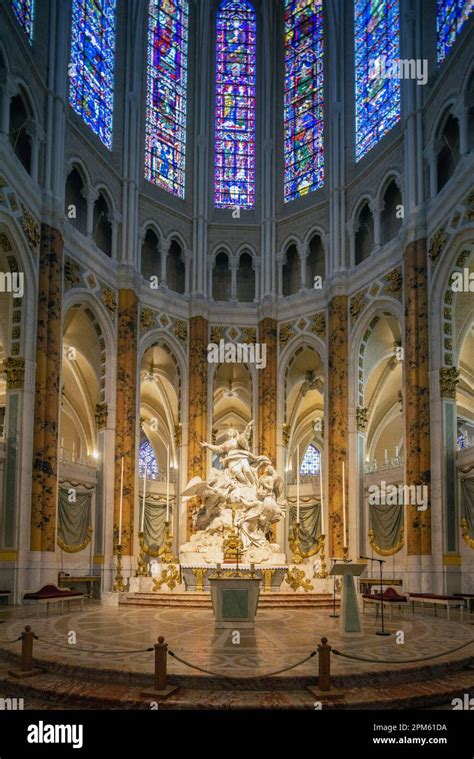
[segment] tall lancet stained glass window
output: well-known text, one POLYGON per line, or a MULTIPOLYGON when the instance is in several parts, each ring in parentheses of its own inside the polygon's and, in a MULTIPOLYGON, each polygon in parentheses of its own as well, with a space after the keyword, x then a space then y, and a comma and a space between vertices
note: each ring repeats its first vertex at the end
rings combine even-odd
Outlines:
POLYGON ((399 0, 355 0, 354 38, 355 42, 355 120, 356 160, 361 159, 400 119, 400 79, 390 74, 397 72, 399 56, 399 0))
POLYGON ((438 63, 441 63, 449 52, 457 37, 474 8, 474 0, 437 0, 437 53, 438 63))
POLYGON ((69 90, 70 103, 74 110, 100 139, 107 148, 111 149, 112 141, 113 99, 115 52, 115 34, 116 0, 73 0, 72 9, 72 26, 71 59, 69 70, 70 85, 69 90))
POLYGON ((310 193, 323 185, 324 177, 324 153, 323 146, 324 124, 324 71, 323 66, 324 48, 323 25, 323 0, 285 0, 285 35, 284 154, 285 161, 284 200, 287 202, 310 193))
POLYGON ((13 11, 17 19, 27 36, 30 43, 32 42, 33 38, 34 5, 34 0, 10 0, 13 11))
POLYGON ((145 178, 167 191, 184 199, 185 189, 186 112, 187 65, 188 47, 188 0, 149 0, 147 59, 147 93, 145 139, 145 178))
POLYGON ((139 478, 145 478, 145 470, 147 479, 158 480, 159 470, 154 450, 149 441, 146 439, 140 443, 139 454, 139 478))
POLYGON ((300 466, 300 475, 318 475, 320 471, 320 454, 317 448, 312 444, 310 444, 307 449, 304 456, 300 466))
POLYGON ((255 196, 255 107, 256 85, 256 16, 253 8, 248 0, 225 0, 221 3, 217 17, 215 116, 215 206, 220 208, 231 207, 253 208, 255 196))

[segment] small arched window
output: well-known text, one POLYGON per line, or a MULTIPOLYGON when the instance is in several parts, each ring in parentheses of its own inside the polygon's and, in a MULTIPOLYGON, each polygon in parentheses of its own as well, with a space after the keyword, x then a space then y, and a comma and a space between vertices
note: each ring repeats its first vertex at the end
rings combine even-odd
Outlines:
POLYGON ((112 256, 112 225, 109 219, 109 208, 106 200, 102 193, 100 193, 94 205, 93 222, 93 237, 97 247, 110 257, 112 256))
POLYGON ((231 274, 228 257, 225 252, 220 252, 216 256, 212 279, 212 293, 214 301, 226 301, 231 299, 231 274))
POLYGON ((460 158, 460 149, 459 126, 458 120, 454 116, 450 114, 441 133, 441 146, 437 158, 437 165, 438 193, 441 190, 453 175, 460 158))
POLYGON ((396 237, 402 224, 402 220, 400 216, 400 210, 402 206, 402 199, 400 191, 395 181, 391 180, 386 189, 383 198, 383 202, 384 206, 381 215, 381 241, 383 245, 396 237))
POLYGON ((307 449, 300 465, 300 475, 310 475, 315 476, 320 473, 320 453, 318 449, 312 444, 310 444, 307 449))
POLYGON ((324 281, 325 273, 325 254, 321 239, 319 235, 314 235, 311 240, 309 246, 309 252, 306 261, 306 287, 310 288, 314 287, 314 281, 316 276, 320 276, 324 281))
POLYGON ((141 254, 141 272, 144 278, 149 279, 153 276, 157 276, 159 281, 161 275, 161 271, 159 251, 159 244, 158 237, 152 229, 147 229, 142 245, 141 254))
POLYGON ((159 469, 154 450, 148 439, 144 439, 140 444, 139 453, 139 478, 144 479, 146 470, 147 479, 155 480, 158 479, 159 473, 159 469))
POLYGON ((289 246, 286 252, 285 260, 282 271, 282 282, 283 296, 288 296, 297 293, 300 288, 301 276, 299 255, 295 243, 289 246))
POLYGON ((237 300, 241 302, 252 302, 255 297, 255 273, 253 269, 253 265, 252 258, 249 253, 245 252, 241 254, 239 262, 239 267, 237 271, 237 300))
POLYGON ((170 247, 167 258, 167 267, 166 282, 169 289, 181 294, 185 293, 185 264, 183 260, 182 250, 180 244, 175 240, 173 240, 170 247))
POLYGON ((65 197, 65 212, 66 216, 72 225, 78 229, 84 236, 87 232, 87 202, 83 194, 84 183, 80 174, 76 167, 73 167, 66 180, 65 197))
POLYGON ((373 217, 367 202, 361 210, 358 217, 357 230, 355 234, 355 265, 359 264, 371 255, 374 245, 374 234, 373 217))
POLYGON ((10 126, 9 139, 15 154, 29 174, 31 171, 31 139, 27 132, 27 124, 29 116, 23 97, 19 94, 11 98, 10 107, 10 126))

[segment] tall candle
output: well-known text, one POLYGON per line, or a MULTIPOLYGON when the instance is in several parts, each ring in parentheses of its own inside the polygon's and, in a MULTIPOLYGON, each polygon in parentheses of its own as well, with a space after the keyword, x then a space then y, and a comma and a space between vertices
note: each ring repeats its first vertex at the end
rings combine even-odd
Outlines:
POLYGON ((398 458, 399 456, 399 446, 397 446, 399 445, 395 446, 395 457, 398 458))
POLYGON ((297 479, 296 496, 297 504, 296 521, 299 525, 300 517, 300 463, 299 448, 299 444, 297 447, 297 479))
POLYGON ((170 467, 170 454, 169 445, 167 445, 167 464, 166 487, 166 522, 169 522, 169 489, 170 467))
POLYGON ((145 455, 145 470, 143 490, 142 511, 141 518, 141 522, 140 531, 142 532, 144 531, 144 527, 145 505, 146 492, 147 474, 147 460, 145 455))
POLYGON ((323 487, 323 477, 322 462, 322 458, 320 455, 320 491, 321 513, 321 534, 325 536, 324 514, 324 510, 323 487))
POLYGON ((343 460, 342 465, 342 492, 343 514, 343 542, 344 548, 347 548, 346 524, 346 510, 345 487, 345 463, 343 460))
POLYGON ((120 492, 120 496, 119 519, 119 535, 118 544, 121 545, 122 533, 122 526, 123 504, 123 489, 124 467, 124 459, 122 455, 121 462, 121 473, 120 492))

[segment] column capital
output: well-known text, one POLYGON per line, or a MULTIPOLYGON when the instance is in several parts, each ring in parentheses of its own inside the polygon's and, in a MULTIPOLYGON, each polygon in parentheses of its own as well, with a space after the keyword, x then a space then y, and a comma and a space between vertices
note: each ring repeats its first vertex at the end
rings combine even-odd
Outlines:
POLYGON ((456 400, 456 387, 459 382, 460 370, 455 367, 441 367, 439 371, 439 376, 441 396, 442 400, 456 400))
POLYGON ((23 389, 25 376, 25 359, 22 357, 7 357, 4 361, 3 367, 6 375, 6 380, 7 390, 19 389, 23 389))
POLYGON ((97 428, 99 431, 107 427, 108 415, 108 404, 105 402, 100 402, 96 404, 95 411, 95 416, 97 428))
POLYGON ((367 424, 368 418, 368 408, 364 407, 358 406, 356 410, 356 414, 357 430, 360 432, 365 432, 367 424))

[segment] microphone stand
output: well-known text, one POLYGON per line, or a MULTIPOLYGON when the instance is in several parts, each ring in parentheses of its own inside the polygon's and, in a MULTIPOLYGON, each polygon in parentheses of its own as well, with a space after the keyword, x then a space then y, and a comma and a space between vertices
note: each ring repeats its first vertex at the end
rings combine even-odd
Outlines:
POLYGON ((380 588, 381 610, 381 630, 376 631, 376 635, 383 636, 389 636, 392 634, 388 631, 385 631, 384 626, 384 617, 383 594, 383 582, 382 578, 383 574, 383 563, 385 563, 385 560, 380 559, 373 557, 360 556, 364 559, 372 561, 378 561, 380 568, 380 588))

